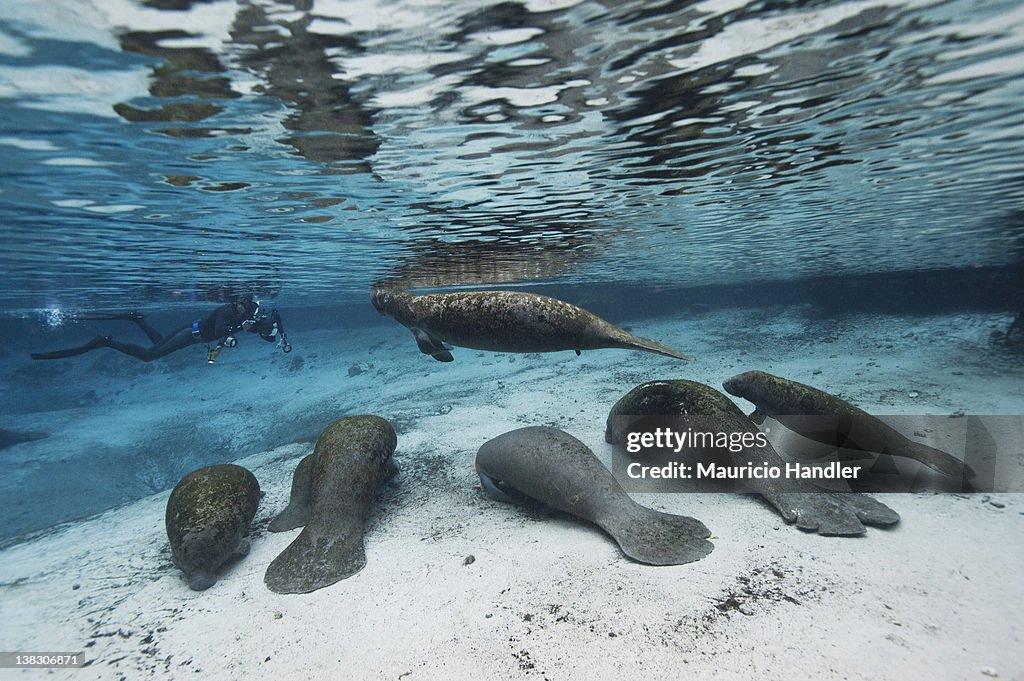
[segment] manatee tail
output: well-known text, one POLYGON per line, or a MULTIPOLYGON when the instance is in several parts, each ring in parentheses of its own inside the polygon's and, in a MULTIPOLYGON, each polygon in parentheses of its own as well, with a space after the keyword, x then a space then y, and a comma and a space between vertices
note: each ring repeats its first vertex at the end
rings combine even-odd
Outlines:
POLYGON ((686 360, 692 359, 689 356, 669 346, 654 340, 642 337, 636 336, 616 327, 615 332, 612 337, 617 343, 617 347, 651 352, 679 359, 686 360))
POLYGON ((264 580, 269 589, 276 593, 308 593, 331 585, 358 573, 366 564, 361 523, 346 528, 318 527, 308 524, 296 538, 268 567, 264 580))
POLYGON ((705 524, 694 518, 664 513, 631 502, 627 509, 610 517, 601 518, 597 524, 615 539, 623 552, 630 558, 639 562, 652 565, 677 565, 697 561, 710 553, 715 546, 705 539, 711 535, 705 524))
POLYGON ((901 519, 897 512, 871 497, 857 493, 821 491, 811 492, 787 492, 770 490, 761 494, 776 509, 787 523, 795 523, 799 529, 825 536, 859 536, 866 533, 866 525, 883 527, 894 525, 901 519))

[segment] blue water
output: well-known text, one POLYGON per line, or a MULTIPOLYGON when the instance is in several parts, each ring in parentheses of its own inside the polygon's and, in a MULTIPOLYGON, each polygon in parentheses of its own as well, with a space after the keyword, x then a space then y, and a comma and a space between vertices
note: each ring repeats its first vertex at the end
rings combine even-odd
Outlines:
POLYGON ((1024 153, 1024 18, 1018 2, 674 2, 376 3, 372 0, 277 3, 65 0, 37 4, 0 1, 0 223, 3 233, 1 309, 15 313, 38 309, 185 304, 252 290, 296 304, 362 297, 371 281, 390 278, 409 285, 548 282, 689 285, 894 271, 1007 266, 1020 261, 1024 247, 1020 161, 1024 153))
MULTIPOLYGON (((2 534, 17 534, 167 488, 192 467, 315 436, 332 414, 386 405, 372 381, 361 387, 373 396, 306 397, 301 382, 281 379, 371 370, 374 332, 345 347, 350 329, 376 326, 388 342, 406 330, 377 318, 366 297, 375 282, 405 287, 529 286, 556 293, 618 322, 722 306, 811 305, 822 320, 851 311, 914 314, 979 310, 1002 315, 1003 329, 1020 310, 1024 276, 1024 15, 1019 2, 584 2, 541 0, 518 2, 248 1, 0 0, 0 314, 5 318, 3 428, 50 432, 52 438, 10 448, 5 455, 7 494, 21 494, 2 534), (76 311, 141 309, 167 327, 208 313, 214 304, 248 292, 281 309, 296 337, 293 357, 251 343, 217 374, 204 373, 203 349, 146 366, 106 351, 54 364, 28 362, 26 352, 75 345, 111 328, 72 320, 76 311), (75 463, 58 469, 66 508, 51 505, 39 516, 40 490, 53 483, 54 461, 75 463), (311 345, 310 338, 342 343, 331 351, 311 345), (251 382, 268 386, 253 403, 251 382)), ((401 335, 404 367, 387 379, 425 370, 410 336, 401 335)), ((763 347, 749 348, 783 360, 801 347, 791 339, 763 347)))

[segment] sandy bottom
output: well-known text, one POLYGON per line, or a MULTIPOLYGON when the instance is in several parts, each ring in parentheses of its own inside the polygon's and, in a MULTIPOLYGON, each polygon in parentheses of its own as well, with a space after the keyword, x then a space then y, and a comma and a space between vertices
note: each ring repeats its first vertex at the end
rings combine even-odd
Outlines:
MULTIPOLYGON (((639 382, 656 378, 689 378, 715 385, 741 370, 762 369, 834 391, 876 413, 1024 414, 1024 369, 1019 358, 998 354, 986 342, 995 317, 817 320, 791 313, 713 313, 634 325, 633 332, 670 343, 696 357, 690 363, 619 350, 522 356, 455 350, 456 362, 444 366, 418 354, 410 336, 397 326, 363 330, 336 341, 328 334, 293 341, 317 347, 335 370, 270 374, 279 395, 294 395, 333 417, 369 411, 391 419, 399 434, 400 485, 383 491, 366 530, 367 567, 347 580, 308 595, 274 595, 262 584, 266 567, 299 531, 267 533, 267 523, 286 503, 292 470, 312 442, 279 445, 238 461, 256 474, 265 493, 252 530, 252 550, 206 592, 191 592, 172 563, 163 526, 166 491, 44 533, 0 552, 0 649, 11 651, 85 651, 85 669, 0 671, 0 678, 419 679, 598 679, 619 677, 749 679, 1022 679, 1024 500, 1019 494, 896 494, 876 496, 902 515, 900 525, 856 538, 821 537, 787 526, 771 508, 751 496, 722 494, 634 494, 647 506, 700 518, 711 530, 715 551, 698 563, 654 568, 629 561, 602 531, 569 518, 496 502, 484 495, 472 467, 477 448, 493 436, 524 425, 555 425, 579 437, 608 465, 612 449, 602 440, 606 415, 616 399, 639 382)), ((109 428, 131 428, 138 415, 126 410, 109 428)))

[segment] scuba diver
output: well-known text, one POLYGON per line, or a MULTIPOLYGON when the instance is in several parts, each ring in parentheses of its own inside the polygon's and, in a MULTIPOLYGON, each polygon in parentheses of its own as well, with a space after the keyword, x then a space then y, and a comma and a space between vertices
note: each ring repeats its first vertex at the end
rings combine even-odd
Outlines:
POLYGON ((204 342, 208 344, 207 362, 213 364, 222 347, 234 347, 238 343, 235 334, 241 331, 256 333, 265 341, 276 342, 283 352, 288 353, 292 349, 287 340, 279 312, 275 308, 269 313, 263 313, 258 302, 246 297, 238 301, 220 306, 205 318, 178 328, 165 336, 146 322, 141 314, 136 312, 120 313, 89 313, 77 315, 77 319, 123 320, 136 322, 152 343, 149 347, 116 341, 110 335, 100 335, 83 345, 73 348, 41 353, 30 353, 33 360, 59 359, 75 356, 100 348, 112 348, 146 362, 152 361, 188 346, 204 342), (215 340, 217 345, 210 346, 215 340))

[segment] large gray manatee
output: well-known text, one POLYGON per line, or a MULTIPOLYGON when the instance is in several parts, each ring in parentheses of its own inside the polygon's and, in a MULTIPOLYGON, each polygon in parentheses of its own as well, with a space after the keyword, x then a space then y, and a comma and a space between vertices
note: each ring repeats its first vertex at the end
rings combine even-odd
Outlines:
POLYGON ((572 350, 577 351, 605 348, 624 348, 651 352, 679 359, 689 359, 686 355, 657 341, 635 336, 583 309, 552 297, 517 291, 480 291, 415 295, 379 287, 372 294, 372 303, 380 313, 390 316, 411 330, 421 351, 444 363, 454 360, 445 343, 469 348, 500 352, 520 352, 527 353, 572 350))
POLYGON ((547 427, 527 427, 505 433, 485 443, 477 453, 476 466, 485 490, 498 499, 510 500, 500 486, 507 486, 520 493, 558 510, 571 514, 598 525, 613 538, 628 557, 639 562, 654 565, 678 565, 698 560, 712 551, 713 545, 705 539, 711 534, 702 522, 693 518, 659 512, 634 502, 587 446, 574 437, 558 429, 547 427))
POLYGON ((217 582, 217 572, 228 559, 235 555, 245 555, 249 550, 249 543, 245 536, 259 504, 260 488, 257 480, 249 470, 233 464, 219 464, 205 467, 192 472, 182 478, 171 492, 165 512, 165 525, 175 565, 184 572, 190 588, 202 591, 217 582))
POLYGON ((944 451, 909 439, 883 421, 839 397, 807 385, 759 371, 748 371, 729 378, 722 384, 726 391, 753 403, 756 408, 752 418, 758 419, 768 416, 810 439, 847 448, 882 453, 914 459, 943 474, 958 478, 974 478, 975 474, 969 465, 944 451), (801 427, 809 421, 804 416, 836 416, 837 430, 828 432, 813 432, 801 427))
POLYGON ((390 423, 379 416, 362 415, 347 417, 334 421, 322 433, 315 444, 310 481, 309 515, 301 534, 268 566, 264 582, 275 593, 307 593, 328 586, 357 573, 365 566, 364 525, 368 511, 381 485, 389 473, 389 463, 397 443, 397 437, 390 423))
MULTIPOLYGON (((775 508, 787 522, 794 523, 800 529, 825 535, 844 536, 862 535, 866 532, 864 525, 888 526, 899 522, 899 515, 887 506, 870 497, 858 493, 825 491, 801 480, 755 478, 745 482, 775 508)), ((655 380, 639 385, 627 393, 612 407, 607 421, 606 440, 613 443, 623 443, 627 433, 645 416, 680 416, 713 417, 717 431, 734 433, 758 433, 757 427, 729 398, 714 388, 690 380, 655 380)), ((766 447, 752 446, 732 454, 735 465, 755 464, 784 469, 785 461, 769 443, 766 447)))

